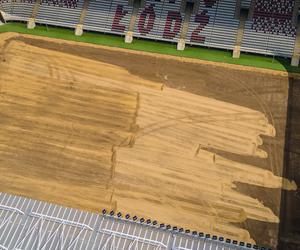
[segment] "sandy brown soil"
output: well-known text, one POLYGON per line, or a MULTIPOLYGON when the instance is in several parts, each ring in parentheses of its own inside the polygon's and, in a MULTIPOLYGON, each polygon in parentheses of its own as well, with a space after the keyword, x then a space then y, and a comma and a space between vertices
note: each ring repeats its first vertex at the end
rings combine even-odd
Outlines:
POLYGON ((88 210, 97 211, 104 207, 152 218, 168 223, 240 240, 251 241, 274 247, 277 243, 281 189, 295 190, 297 185, 291 180, 281 179, 288 89, 288 78, 285 74, 263 71, 238 70, 227 67, 177 59, 129 52, 113 49, 52 40, 6 34, 2 35, 0 71, 0 168, 1 177, 0 191, 12 193, 88 210))

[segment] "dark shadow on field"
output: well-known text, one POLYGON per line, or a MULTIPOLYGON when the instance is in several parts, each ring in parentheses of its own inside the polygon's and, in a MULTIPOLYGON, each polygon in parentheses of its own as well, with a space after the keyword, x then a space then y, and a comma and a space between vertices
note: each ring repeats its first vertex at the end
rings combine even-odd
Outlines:
POLYGON ((291 66, 290 59, 278 57, 280 58, 276 58, 285 68, 288 73, 289 71, 289 87, 287 109, 287 114, 285 138, 284 159, 284 163, 282 176, 287 179, 295 181, 299 190, 291 191, 282 190, 281 196, 280 217, 280 223, 278 239, 278 250, 300 250, 300 78, 293 76, 293 73, 299 73, 300 68, 291 66))
POLYGON ((285 68, 287 72, 292 73, 300 73, 300 69, 299 65, 298 67, 291 66, 291 59, 287 58, 280 57, 276 57, 276 60, 281 63, 284 68, 285 68))
POLYGON ((293 180, 297 183, 298 189, 297 191, 282 191, 281 204, 279 239, 279 243, 278 250, 296 250, 300 249, 300 189, 299 191, 300 183, 300 80, 289 76, 289 95, 286 126, 285 147, 283 177, 293 180))

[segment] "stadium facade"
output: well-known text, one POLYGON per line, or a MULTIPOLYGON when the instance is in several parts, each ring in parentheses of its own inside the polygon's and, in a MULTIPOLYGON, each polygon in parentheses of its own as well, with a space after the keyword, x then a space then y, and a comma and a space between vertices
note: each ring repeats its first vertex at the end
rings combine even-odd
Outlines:
POLYGON ((4 18, 8 21, 28 21, 28 28, 34 28, 36 23, 74 28, 76 35, 81 35, 85 31, 93 31, 123 35, 125 36, 125 42, 131 43, 134 38, 141 38, 165 41, 176 43, 178 50, 184 50, 185 44, 230 50, 233 50, 233 57, 238 58, 241 52, 246 52, 291 58, 293 67, 299 64, 300 45, 297 36, 299 1, 291 0, 170 0, 0 0, 0 5, 4 18))

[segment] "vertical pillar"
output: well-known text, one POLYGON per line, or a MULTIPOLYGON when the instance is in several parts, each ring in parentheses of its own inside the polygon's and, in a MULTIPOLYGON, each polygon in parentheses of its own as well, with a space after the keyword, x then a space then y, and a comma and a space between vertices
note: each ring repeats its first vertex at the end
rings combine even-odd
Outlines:
POLYGON ((28 19, 27 24, 27 29, 34 29, 36 25, 35 22, 35 18, 32 18, 32 17, 28 19))
POLYGON ((186 36, 188 31, 190 21, 192 12, 193 12, 194 4, 193 6, 186 3, 185 10, 185 17, 181 32, 180 37, 177 43, 177 50, 181 51, 185 49, 186 40, 186 36))
POLYGON ((233 54, 233 58, 238 59, 236 58, 240 58, 240 54, 241 46, 239 45, 235 45, 237 46, 234 46, 233 54))
POLYGON ((299 19, 297 24, 296 37, 294 47, 293 53, 291 61, 291 66, 295 66, 295 67, 299 66, 300 50, 300 19, 299 19))
POLYGON ((239 19, 240 18, 241 4, 241 0, 237 0, 236 2, 235 13, 235 19, 239 19))
POLYGON ((247 18, 248 12, 247 10, 240 9, 239 20, 239 24, 238 31, 236 39, 236 43, 234 47, 233 54, 233 58, 240 58, 240 54, 242 41, 244 36, 245 23, 247 18))
POLYGON ((180 38, 178 41, 177 46, 177 50, 182 51, 185 49, 185 39, 180 38))
POLYGON ((89 3, 89 0, 84 0, 84 2, 83 6, 79 20, 79 22, 76 26, 75 31, 75 35, 77 36, 81 36, 83 33, 83 27, 84 21, 86 16, 89 3))
POLYGON ((298 17, 298 13, 300 4, 300 0, 295 0, 294 2, 293 15, 292 19, 294 27, 295 26, 297 26, 298 17))
POLYGON ((31 23, 26 26, 30 29, 30 27, 33 27, 32 30, 35 26, 35 19, 38 13, 40 7, 41 1, 42 0, 36 0, 36 1, 33 8, 31 16, 28 21, 28 23, 31 23), (33 22, 34 20, 34 24, 33 22))
POLYGON ((128 31, 125 36, 125 43, 132 43, 133 39, 133 32, 132 31, 128 31))
POLYGON ((129 25, 128 30, 125 35, 125 43, 132 43, 133 41, 133 39, 134 29, 137 17, 139 9, 141 5, 141 1, 137 0, 134 0, 133 3, 133 8, 129 25))
POLYGON ((256 0, 251 0, 249 13, 248 18, 248 20, 252 20, 253 18, 254 11, 256 2, 256 0))
POLYGON ((77 26, 76 24, 75 33, 76 36, 81 36, 83 33, 83 25, 82 24, 78 24, 77 26))
POLYGON ((299 65, 299 55, 293 55, 291 61, 291 66, 298 67, 299 65))

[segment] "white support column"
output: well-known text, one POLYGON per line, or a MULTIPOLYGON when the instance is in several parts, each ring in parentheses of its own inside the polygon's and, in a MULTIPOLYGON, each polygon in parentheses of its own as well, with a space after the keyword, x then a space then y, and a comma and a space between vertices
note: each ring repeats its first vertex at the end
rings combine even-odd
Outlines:
POLYGON ((241 46, 237 45, 235 46, 234 47, 233 54, 233 58, 238 59, 236 58, 240 58, 240 55, 241 51, 240 53, 241 46))
POLYGON ((185 39, 179 39, 177 45, 177 50, 182 51, 185 49, 185 39))
POLYGON ((291 60, 291 66, 293 66, 298 67, 299 65, 299 56, 293 56, 291 60))
POLYGON ((83 25, 82 24, 78 24, 75 29, 75 35, 78 36, 82 36, 83 32, 83 25))
POLYGON ((34 29, 36 25, 35 22, 35 18, 29 18, 27 24, 27 29, 34 29))
MULTIPOLYGON (((247 18, 248 12, 244 11, 241 9, 240 8, 239 19, 239 25, 237 34, 236 38, 236 42, 233 50, 232 57, 236 59, 239 58, 240 58, 241 51, 241 47, 244 36, 245 24, 247 18)), ((251 1, 254 2, 254 0, 251 1)))
POLYGON ((133 39, 133 32, 132 31, 128 31, 125 36, 125 43, 132 43, 133 39))
POLYGON ((185 2, 185 5, 182 6, 185 16, 183 24, 179 38, 178 42, 177 43, 177 50, 182 51, 185 49, 186 40, 188 31, 191 18, 192 12, 193 14, 193 9, 191 5, 187 5, 185 2))
POLYGON ((293 66, 298 67, 299 65, 300 49, 300 19, 297 24, 296 37, 294 47, 293 54, 291 60, 291 66, 293 66))

